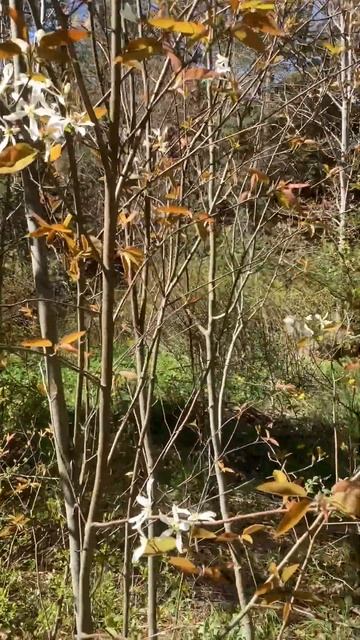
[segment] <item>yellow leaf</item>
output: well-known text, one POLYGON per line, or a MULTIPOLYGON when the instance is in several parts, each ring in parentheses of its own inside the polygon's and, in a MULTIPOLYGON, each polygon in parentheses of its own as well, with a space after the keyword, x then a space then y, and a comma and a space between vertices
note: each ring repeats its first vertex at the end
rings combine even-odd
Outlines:
POLYGON ((38 153, 38 151, 26 143, 19 143, 8 147, 0 153, 0 174, 11 174, 22 170, 34 161, 38 153))
POLYGON ((296 346, 298 350, 301 350, 309 346, 310 344, 310 339, 306 337, 303 338, 297 341, 296 346))
POLYGON ((243 541, 250 542, 248 543, 253 544, 253 538, 248 534, 241 534, 240 539, 243 541))
POLYGON ((85 335, 86 331, 77 331, 79 332, 74 332, 66 335, 62 338, 60 340, 58 347, 60 347, 63 345, 70 344, 76 341, 84 335, 85 335))
POLYGON ((272 475, 276 481, 283 483, 287 483, 288 481, 288 479, 286 475, 283 471, 278 470, 274 470, 272 475))
POLYGON ((52 342, 48 339, 36 338, 37 339, 32 339, 21 342, 21 346, 28 348, 50 347, 52 346, 52 342))
POLYGON ((132 246, 128 246, 119 252, 123 265, 126 275, 129 276, 132 270, 136 272, 140 267, 144 260, 144 254, 142 249, 138 247, 132 246))
POLYGON ((284 584, 294 575, 298 568, 299 568, 300 564, 296 563, 298 564, 294 564, 286 566, 285 566, 281 574, 281 579, 284 584))
POLYGON ((291 482, 269 481, 271 482, 263 483, 255 488, 260 491, 277 495, 282 496, 295 496, 306 497, 306 492, 304 488, 291 482))
POLYGON ((140 62, 149 58, 155 55, 165 55, 162 45, 163 44, 154 38, 145 38, 143 37, 130 41, 125 51, 114 59, 115 64, 119 63, 131 65, 134 62, 140 62))
POLYGON ((168 31, 194 37, 206 35, 207 31, 207 27, 205 25, 193 22, 177 21, 171 18, 152 18, 147 21, 147 24, 156 28, 162 29, 168 31))
POLYGON ((11 59, 16 55, 18 55, 22 53, 21 47, 17 44, 15 43, 10 40, 0 43, 0 59, 2 60, 6 60, 11 59))
POLYGON ((98 106, 93 109, 95 115, 97 119, 101 119, 107 115, 107 110, 106 106, 98 106))
POLYGON ((152 53, 162 53, 163 49, 161 41, 154 38, 148 37, 143 37, 132 40, 130 40, 127 45, 127 51, 135 51, 146 50, 152 53))
POLYGON ((188 209, 184 207, 180 206, 170 205, 168 206, 162 206, 157 208, 156 210, 158 213, 162 213, 168 215, 183 216, 187 216, 191 217, 192 216, 192 212, 188 209))
POLYGON ((186 558, 180 557, 170 557, 168 561, 171 565, 175 567, 185 574, 188 575, 199 575, 199 568, 186 558))
POLYGON ((152 556, 157 555, 161 555, 170 551, 174 550, 176 547, 176 539, 172 537, 155 537, 147 541, 147 544, 143 555, 152 556))
POLYGON ((222 460, 218 460, 217 465, 219 469, 220 469, 222 473, 227 473, 236 474, 236 472, 231 468, 226 466, 222 460))
POLYGON ((242 531, 242 535, 247 535, 255 533, 259 531, 264 530, 268 528, 266 525, 260 524, 255 524, 247 527, 242 531))
POLYGON ((18 527, 20 527, 24 526, 29 522, 29 518, 28 518, 22 514, 14 514, 16 515, 9 516, 8 519, 11 523, 12 524, 18 527))
POLYGON ((49 157, 49 162, 54 162, 60 158, 61 157, 62 149, 62 145, 59 143, 57 143, 50 148, 49 157))
POLYGON ((288 623, 287 622, 292 609, 291 603, 290 602, 286 602, 284 605, 282 613, 282 619, 284 624, 288 623))
POLYGON ((69 44, 81 41, 88 38, 90 34, 84 30, 71 29, 69 30, 63 29, 58 30, 42 34, 40 34, 38 41, 42 49, 61 46, 65 46, 69 44))
POLYGON ((239 7, 240 11, 256 10, 257 11, 270 11, 274 10, 275 6, 274 3, 264 2, 261 0, 248 0, 250 1, 241 2, 239 7))
POLYGON ((265 50, 265 46, 261 37, 245 24, 240 23, 234 27, 232 31, 233 35, 243 44, 251 48, 260 53, 263 53, 265 50))
POLYGON ((174 186, 173 189, 166 193, 165 198, 168 200, 175 200, 180 198, 181 188, 180 186, 174 186))
POLYGON ((340 323, 334 323, 323 328, 322 333, 326 334, 330 334, 335 333, 341 328, 342 324, 342 322, 338 322, 340 323))
POLYGON ((200 527, 193 527, 191 530, 191 534, 192 538, 199 539, 214 539, 218 536, 213 532, 212 532, 200 527))
POLYGON ((292 528, 304 517, 306 513, 309 509, 311 505, 311 500, 306 498, 297 502, 293 502, 281 521, 275 533, 275 536, 278 537, 282 535, 292 528))
POLYGON ((345 49, 344 45, 341 44, 335 45, 329 42, 327 42, 323 44, 323 48, 327 49, 331 56, 335 56, 341 54, 345 49))

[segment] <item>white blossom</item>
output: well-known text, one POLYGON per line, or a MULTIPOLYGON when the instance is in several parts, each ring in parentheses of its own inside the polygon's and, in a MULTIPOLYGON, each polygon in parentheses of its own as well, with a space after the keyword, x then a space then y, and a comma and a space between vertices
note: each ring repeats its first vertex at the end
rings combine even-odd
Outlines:
POLYGON ((144 554, 148 541, 146 537, 140 529, 140 545, 135 549, 133 553, 132 560, 134 563, 139 561, 140 557, 144 554))
POLYGON ((0 83, 0 95, 4 92, 13 76, 13 64, 14 63, 10 62, 5 65, 4 66, 2 72, 2 77, 0 83))
POLYGON ((16 140, 15 136, 19 131, 18 127, 14 127, 4 126, 0 125, 0 131, 3 138, 2 139, 0 145, 0 152, 4 150, 9 144, 14 145, 16 144, 16 140))
POLYGON ((134 516, 129 519, 129 523, 133 525, 132 529, 137 529, 142 537, 143 535, 141 527, 152 515, 152 488, 154 480, 153 478, 150 478, 146 485, 146 496, 139 494, 136 498, 136 502, 142 506, 143 508, 138 515, 134 516))
POLYGON ((217 54, 215 62, 215 71, 219 74, 225 74, 231 72, 231 69, 229 65, 229 60, 227 57, 220 55, 222 54, 217 54))
POLYGON ((191 515, 189 510, 185 509, 178 508, 174 503, 172 506, 172 517, 167 516, 161 513, 159 515, 159 519, 164 523, 168 525, 168 528, 162 533, 160 537, 167 537, 171 536, 175 533, 176 541, 176 546, 180 554, 184 551, 183 547, 182 532, 186 532, 190 530, 190 525, 187 518, 191 515), (187 516, 186 520, 183 518, 187 516))
POLYGON ((205 511, 205 512, 198 513, 200 512, 195 512, 191 513, 188 519, 189 524, 190 523, 203 522, 213 522, 216 516, 216 513, 212 511, 205 511))

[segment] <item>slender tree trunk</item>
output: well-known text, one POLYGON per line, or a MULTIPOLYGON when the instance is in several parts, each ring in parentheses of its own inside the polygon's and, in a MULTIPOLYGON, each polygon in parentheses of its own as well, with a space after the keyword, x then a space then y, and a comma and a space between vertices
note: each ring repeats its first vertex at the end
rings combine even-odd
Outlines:
MULTIPOLYGON (((64 498, 67 524, 69 536, 70 564, 76 623, 78 627, 79 601, 80 548, 80 538, 78 508, 76 492, 73 482, 73 460, 69 425, 60 362, 52 348, 48 348, 45 357, 47 390, 48 394, 52 428, 54 433, 56 455, 61 487, 64 498)), ((31 260, 36 293, 38 300, 38 312, 41 336, 51 341, 54 346, 58 342, 57 319, 53 301, 53 292, 49 276, 46 243, 43 238, 32 238, 30 242, 31 260)), ((46 218, 46 213, 41 202, 38 185, 39 181, 34 169, 22 171, 25 213, 29 234, 37 229, 33 217, 33 213, 46 218)), ((22 14, 22 0, 10 0, 9 7, 22 14)), ((11 19, 12 37, 19 37, 17 24, 11 19)), ((16 58, 14 63, 15 77, 20 71, 20 60, 16 58)))
POLYGON ((339 222, 339 237, 338 244, 339 250, 342 254, 345 248, 346 236, 346 221, 348 205, 349 169, 349 122, 351 105, 352 77, 352 71, 350 63, 351 53, 351 28, 350 3, 346 0, 341 8, 341 14, 339 20, 339 28, 343 50, 341 54, 341 89, 342 93, 341 112, 341 158, 339 175, 340 191, 339 222))
MULTIPOLYGON (((70 564, 76 620, 78 624, 79 600, 80 548, 79 518, 77 501, 72 474, 72 452, 67 410, 60 365, 58 357, 51 349, 47 349, 47 353, 45 358, 47 387, 52 426, 54 434, 56 455, 61 487, 64 498, 69 539, 70 559, 70 564)), ((39 323, 42 337, 48 339, 55 345, 58 341, 56 313, 52 302, 53 294, 48 269, 46 244, 43 238, 31 238, 30 244, 32 267, 37 299, 39 299, 38 306, 39 323)), ((46 213, 42 211, 42 206, 38 191, 37 184, 29 170, 24 170, 23 175, 24 197, 27 224, 29 233, 35 231, 37 227, 32 217, 33 212, 46 218, 46 213)))

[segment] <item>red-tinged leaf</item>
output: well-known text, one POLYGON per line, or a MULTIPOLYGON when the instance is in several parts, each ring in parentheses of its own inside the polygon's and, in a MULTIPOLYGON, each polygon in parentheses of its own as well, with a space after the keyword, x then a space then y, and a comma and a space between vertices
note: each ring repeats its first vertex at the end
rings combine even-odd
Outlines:
POLYGON ((173 49, 168 43, 164 42, 163 45, 163 49, 170 61, 171 66, 172 70, 174 73, 178 73, 182 69, 183 65, 183 63, 181 59, 176 55, 173 49))
POLYGON ((216 535, 216 542, 225 543, 229 543, 234 542, 234 541, 239 539, 239 534, 237 534, 233 532, 224 532, 216 535))
MULTIPOLYGON (((292 502, 290 507, 287 512, 284 516, 275 532, 275 536, 278 537, 284 534, 292 528, 294 528, 303 517, 310 508, 312 501, 306 498, 297 502, 292 502)), ((298 487, 301 489, 303 487, 298 487)))
POLYGON ((347 371, 355 371, 359 370, 360 366, 360 360, 356 360, 349 363, 343 365, 344 370, 347 371))
POLYGON ((343 513, 355 518, 360 518, 360 480, 341 480, 332 487, 332 494, 329 500, 332 505, 343 513))
POLYGON ((233 27, 232 32, 235 37, 243 44, 248 47, 262 54, 265 50, 265 46, 263 41, 261 37, 254 31, 246 25, 241 22, 233 27))
POLYGON ((243 16, 242 23, 251 28, 251 29, 255 29, 267 34, 275 36, 284 36, 284 32, 279 28, 275 20, 270 13, 265 13, 261 11, 254 11, 247 13, 243 16))
POLYGON ((58 30, 46 33, 40 36, 39 43, 41 49, 43 49, 62 46, 66 46, 73 43, 79 42, 89 37, 89 32, 84 30, 72 29, 67 30, 65 29, 58 29, 58 30))
POLYGON ((9 174, 21 171, 32 163, 36 158, 38 151, 26 143, 19 143, 8 147, 0 153, 0 174, 9 174))
POLYGON ((19 37, 26 41, 28 38, 26 25, 22 11, 9 7, 6 11, 9 16, 13 21, 16 25, 19 37))
POLYGON ((229 583, 229 579, 222 571, 219 567, 203 567, 201 571, 201 573, 202 577, 206 578, 216 583, 222 584, 229 583))
POLYGON ((306 182, 302 183, 287 183, 286 186, 287 188, 292 189, 300 189, 305 188, 310 186, 310 184, 309 182, 306 182))
POLYGON ((245 191, 240 194, 239 199, 238 198, 239 203, 243 203, 248 201, 249 200, 253 197, 250 191, 245 191))
POLYGON ((55 350, 56 352, 60 350, 61 350, 76 354, 79 352, 78 348, 77 348, 70 344, 63 344, 61 343, 55 346, 55 350))
POLYGON ((180 571, 186 575, 199 575, 200 571, 198 567, 189 560, 185 558, 181 557, 170 557, 168 560, 169 564, 170 564, 180 571))
POLYGON ((173 89, 177 89, 178 91, 182 92, 182 88, 184 88, 188 85, 194 84, 196 87, 196 83, 200 81, 209 80, 219 77, 218 73, 212 70, 205 68, 192 67, 188 69, 183 70, 177 77, 173 86, 173 89))
POLYGON ((268 175, 261 171, 256 168, 250 168, 248 172, 252 179, 254 179, 251 181, 255 184, 258 182, 267 185, 270 183, 270 178, 268 175))
POLYGON ((53 346, 51 341, 47 339, 40 338, 36 338, 34 339, 26 340, 21 343, 21 346, 28 348, 32 348, 49 347, 53 346))

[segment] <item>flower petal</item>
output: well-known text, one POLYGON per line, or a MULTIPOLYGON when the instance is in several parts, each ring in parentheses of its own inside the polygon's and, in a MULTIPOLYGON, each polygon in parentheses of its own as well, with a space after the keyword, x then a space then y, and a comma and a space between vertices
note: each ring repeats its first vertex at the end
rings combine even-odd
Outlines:
POLYGON ((134 563, 139 561, 139 560, 144 553, 145 552, 148 540, 145 536, 141 536, 141 542, 139 546, 134 550, 132 559, 134 563))

